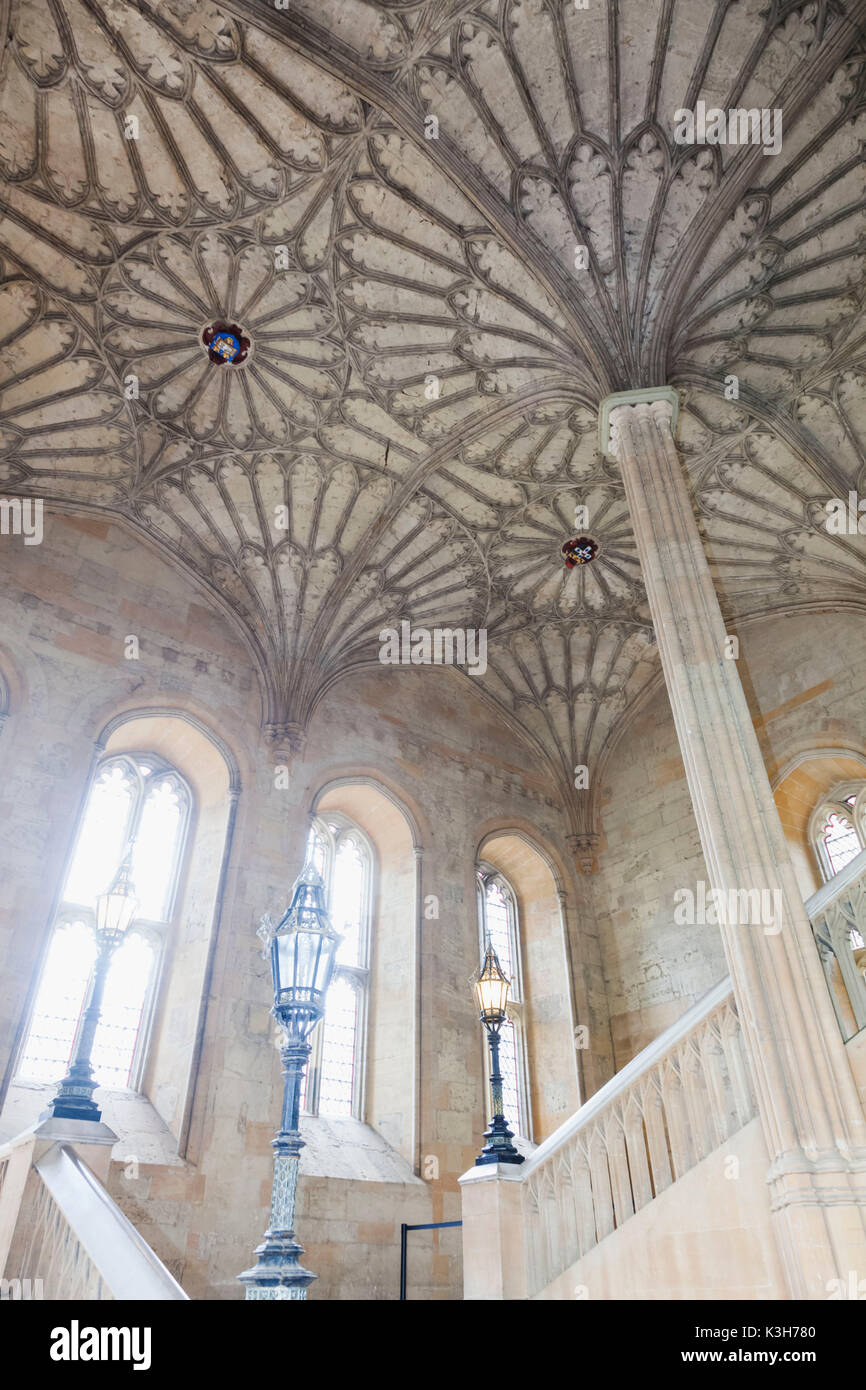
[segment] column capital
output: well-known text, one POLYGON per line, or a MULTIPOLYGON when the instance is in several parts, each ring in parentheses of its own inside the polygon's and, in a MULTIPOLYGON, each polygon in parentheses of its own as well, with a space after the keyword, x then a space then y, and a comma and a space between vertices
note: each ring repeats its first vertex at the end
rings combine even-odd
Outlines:
POLYGON ((679 393, 675 388, 668 386, 651 388, 639 388, 611 394, 604 398, 599 408, 599 447, 602 454, 607 457, 616 457, 616 452, 612 444, 611 413, 621 407, 643 405, 652 405, 658 402, 668 404, 671 409, 671 420, 670 424, 672 435, 676 431, 679 409, 679 393))

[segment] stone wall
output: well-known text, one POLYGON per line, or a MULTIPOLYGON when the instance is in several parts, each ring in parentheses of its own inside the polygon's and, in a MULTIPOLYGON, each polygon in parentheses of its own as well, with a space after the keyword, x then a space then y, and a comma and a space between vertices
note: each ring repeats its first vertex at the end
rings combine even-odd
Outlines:
MULTIPOLYGON (((323 1276, 314 1297, 356 1297, 365 1283, 380 1297, 394 1296, 392 1273, 400 1223, 459 1218, 458 1176, 474 1161, 484 1117, 483 1054, 468 981, 478 953, 474 866, 484 843, 519 846, 518 830, 540 847, 556 874, 510 865, 523 906, 535 1138, 540 1140, 579 1102, 727 972, 715 925, 674 923, 674 892, 706 877, 667 698, 660 688, 618 743, 605 773, 598 873, 577 875, 565 849, 561 808, 530 753, 496 719, 467 679, 443 669, 379 668, 332 687, 313 714, 303 748, 291 758, 287 790, 276 785, 275 751, 262 733, 258 679, 247 648, 210 600, 121 524, 52 514, 41 548, 11 536, 0 549, 4 604, 0 652, 11 708, 0 741, 2 768, 0 863, 0 1047, 8 1081, 101 729, 120 714, 158 716, 176 739, 190 716, 225 745, 241 788, 222 896, 215 894, 225 823, 211 823, 196 863, 209 881, 181 902, 157 1010, 155 1040, 143 1085, 181 1146, 177 1171, 145 1174, 149 1185, 125 1194, 159 1250, 197 1297, 238 1297, 236 1281, 266 1225, 273 1134, 283 1088, 270 1013, 270 982, 254 931, 263 911, 281 912, 301 861, 310 812, 321 802, 364 820, 364 794, 397 807, 404 841, 392 863, 384 850, 381 882, 367 1119, 400 1168, 360 1177, 369 1141, 343 1136, 340 1147, 348 1167, 339 1177, 308 1155, 298 1223, 323 1276), (590 1046, 573 1058, 568 1032, 586 1022, 590 1046), (139 637, 140 659, 124 659, 129 634, 139 637), (568 924, 567 942, 558 935, 559 907, 568 924), (419 905, 434 900, 438 915, 426 917, 419 905)), ((866 672, 856 616, 778 619, 744 628, 740 666, 772 773, 784 771, 787 760, 817 746, 866 753, 860 731, 866 672)), ((417 1275, 425 1297, 455 1296, 460 1280, 457 1247, 419 1233, 417 1275)), ((211 795, 202 761, 186 750, 201 807, 211 795)), ((110 747, 139 746, 129 724, 114 732, 110 747)))
MULTIPOLYGON (((211 601, 121 524, 56 514, 47 517, 45 542, 31 549, 12 536, 0 548, 0 576, 4 597, 0 665, 10 686, 10 711, 1 739, 3 835, 0 839, 0 965, 4 980, 0 1018, 0 1058, 9 1080, 101 730, 121 713, 158 719, 173 738, 189 716, 226 746, 240 782, 234 837, 221 900, 215 898, 221 827, 211 825, 198 864, 207 864, 210 883, 181 899, 157 1008, 156 1033, 143 1085, 182 1148, 180 1165, 145 1164, 124 1197, 141 1228, 195 1297, 238 1297, 235 1273, 246 1267, 266 1225, 271 1161, 270 1140, 279 1118, 282 1083, 269 1010, 271 980, 254 931, 263 911, 281 912, 302 858, 309 815, 323 790, 340 781, 374 782, 400 803, 416 828, 417 900, 403 864, 393 873, 394 898, 386 907, 382 931, 411 944, 419 969, 416 1000, 392 992, 389 1023, 379 1032, 378 1085, 370 1089, 371 1114, 402 1156, 403 1169, 385 1184, 375 1169, 363 1181, 306 1168, 312 1184, 300 1200, 299 1227, 323 1275, 315 1297, 356 1297, 365 1282, 377 1297, 395 1297, 394 1251, 401 1223, 459 1218, 458 1179, 480 1147, 484 1113, 482 1052, 469 981, 479 955, 473 870, 477 847, 491 826, 529 829, 558 866, 573 934, 568 955, 574 975, 558 997, 565 1028, 585 1014, 587 991, 601 969, 594 936, 581 934, 577 901, 586 888, 568 862, 559 806, 532 757, 474 695, 470 681, 446 670, 378 668, 330 691, 313 715, 305 746, 291 761, 288 790, 277 786, 274 751, 262 733, 259 684, 248 650, 211 601), (414 1017, 415 1050, 401 1049, 400 1004, 414 1017), (201 1030, 201 1056, 185 1090, 187 1065, 195 1060, 190 1027, 201 1030), (417 918, 417 901, 436 898, 439 916, 417 918), (140 659, 125 659, 125 637, 138 636, 140 659), (179 1027, 185 1038, 176 1068, 168 1064, 179 1027)), ((459 1242, 418 1233, 416 1276, 432 1298, 459 1293, 459 1242)), ((187 770, 202 808, 208 805, 207 777, 192 756, 187 770)), ((111 750, 139 745, 131 723, 114 732, 111 750)), ((374 952, 385 1008, 391 954, 374 952)), ((573 1056, 564 1083, 576 1094, 573 1056)), ((392 961, 405 980, 408 958, 392 961)))
MULTIPOLYGON (((706 870, 666 692, 659 687, 618 743, 606 770, 602 802, 602 844, 593 889, 617 1070, 728 972, 717 928, 713 923, 676 924, 674 893, 706 881, 706 870)), ((854 613, 766 619, 741 628, 739 668, 771 778, 778 778, 790 760, 810 750, 866 752, 866 658, 862 642, 863 619, 854 613)), ((776 795, 805 897, 815 891, 819 881, 813 853, 806 842, 802 809, 795 816, 785 781, 776 795)), ((817 797, 842 775, 855 775, 862 763, 825 756, 808 764, 821 770, 808 784, 817 797)))

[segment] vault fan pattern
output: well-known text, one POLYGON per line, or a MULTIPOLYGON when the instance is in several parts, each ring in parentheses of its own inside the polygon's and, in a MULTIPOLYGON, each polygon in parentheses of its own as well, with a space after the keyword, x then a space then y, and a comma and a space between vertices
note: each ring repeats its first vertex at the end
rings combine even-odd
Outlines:
POLYGON ((682 390, 680 442, 720 595, 730 621, 811 604, 864 604, 864 538, 827 534, 825 500, 866 488, 866 0, 631 0, 579 10, 568 0, 295 0, 285 12, 255 0, 1 0, 3 50, 0 101, 0 487, 77 507, 108 507, 173 552, 240 622, 262 670, 268 724, 302 730, 325 689, 348 672, 376 663, 379 629, 399 623, 489 628, 489 672, 472 681, 559 782, 574 834, 592 829, 592 806, 572 790, 576 764, 599 767, 658 667, 619 471, 597 451, 596 406, 609 391, 670 381, 682 390), (697 104, 780 109, 785 133, 778 156, 751 146, 677 146, 673 112, 697 104), (201 335, 218 323, 236 326, 251 346, 236 366, 210 362, 201 335), (562 544, 585 534, 599 546, 591 564, 564 567, 562 544))

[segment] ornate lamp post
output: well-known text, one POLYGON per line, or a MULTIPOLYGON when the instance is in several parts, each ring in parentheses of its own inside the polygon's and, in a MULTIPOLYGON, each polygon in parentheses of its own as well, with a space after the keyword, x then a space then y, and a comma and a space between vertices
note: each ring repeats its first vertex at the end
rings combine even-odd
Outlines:
POLYGON ((130 846, 110 888, 97 897, 97 931, 98 953, 90 979, 87 1000, 75 1045, 73 1059, 66 1077, 60 1082, 57 1093, 50 1103, 50 1116, 54 1118, 83 1119, 98 1122, 101 1118, 101 1111, 92 1098, 97 1085, 93 1075, 91 1054, 96 1032, 100 1019, 102 1002, 109 965, 116 949, 134 918, 138 905, 131 882, 132 845, 130 846))
POLYGON ((491 1056, 491 1071, 490 1080, 493 1115, 490 1125, 483 1135, 488 1142, 475 1161, 476 1166, 502 1162, 516 1164, 522 1163, 524 1158, 511 1142, 514 1136, 508 1127, 503 1111, 502 1079, 499 1058, 500 1029, 505 1021, 510 982, 503 972, 492 945, 488 944, 482 968, 474 984, 474 993, 481 1020, 486 1027, 491 1056))
POLYGON ((307 1287, 317 1276, 301 1266, 298 1259, 304 1252, 294 1234, 294 1214, 300 1151, 303 1146, 299 1131, 299 1111, 302 1080, 311 1048, 309 1036, 324 1012, 325 995, 332 977, 340 935, 333 930, 325 906, 323 880, 313 865, 308 862, 294 884, 291 904, 277 926, 265 915, 259 932, 269 952, 274 992, 273 1013, 284 1033, 281 1051, 285 1079, 281 1127, 272 1143, 274 1151, 274 1174, 269 1224, 261 1244, 256 1249, 257 1264, 237 1277, 246 1285, 246 1300, 306 1300, 307 1287))

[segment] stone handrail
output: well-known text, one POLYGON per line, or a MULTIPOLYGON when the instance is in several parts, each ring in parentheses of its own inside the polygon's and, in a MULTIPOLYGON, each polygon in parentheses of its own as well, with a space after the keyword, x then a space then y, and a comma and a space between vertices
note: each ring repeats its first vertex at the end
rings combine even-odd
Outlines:
POLYGON ((729 978, 715 987, 625 1067, 532 1153, 520 1172, 530 1296, 538 1292, 746 1124, 757 1113, 729 978))
POLYGON ((58 1300, 187 1300, 187 1295, 109 1195, 102 1183, 70 1145, 59 1142, 49 1144, 41 1154, 33 1151, 32 1135, 0 1148, 0 1247, 5 1247, 3 1275, 5 1289, 27 1290, 26 1296, 58 1300))
POLYGON ((846 1040, 866 1026, 866 947, 852 942, 852 931, 858 932, 862 941, 866 942, 866 850, 863 850, 806 902, 806 910, 810 919, 842 1035, 846 1040))

